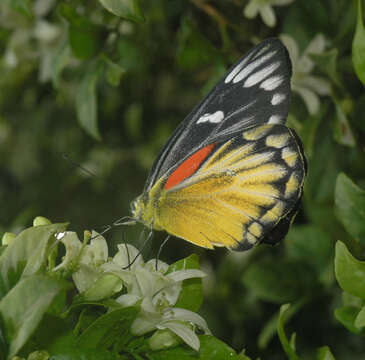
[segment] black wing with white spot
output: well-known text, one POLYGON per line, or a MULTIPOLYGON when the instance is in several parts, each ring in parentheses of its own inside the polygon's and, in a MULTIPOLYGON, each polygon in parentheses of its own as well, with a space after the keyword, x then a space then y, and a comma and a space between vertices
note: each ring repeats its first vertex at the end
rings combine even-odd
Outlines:
POLYGON ((193 111, 185 119, 175 131, 160 153, 152 168, 145 186, 147 192, 161 176, 171 171, 193 153, 199 149, 211 143, 228 139, 245 129, 254 126, 267 123, 272 124, 284 124, 288 113, 290 98, 291 63, 286 49, 279 39, 268 39, 250 50, 240 61, 236 63, 193 111))

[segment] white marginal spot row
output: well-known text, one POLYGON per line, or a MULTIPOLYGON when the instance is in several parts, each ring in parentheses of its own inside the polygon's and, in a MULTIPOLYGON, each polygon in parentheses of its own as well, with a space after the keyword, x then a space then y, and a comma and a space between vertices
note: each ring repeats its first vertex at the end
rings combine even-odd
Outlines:
POLYGON ((248 77, 244 83, 243 87, 250 87, 255 85, 260 82, 266 78, 272 73, 280 66, 280 62, 274 62, 266 67, 254 73, 248 77))
POLYGON ((271 115, 269 119, 268 124, 280 124, 282 121, 282 117, 278 115, 271 115))
POLYGON ((284 101, 286 97, 285 94, 279 93, 277 93, 273 95, 271 102, 271 104, 275 106, 276 105, 278 105, 284 101))
POLYGON ((224 115, 223 111, 219 110, 211 114, 207 113, 203 115, 198 119, 197 124, 202 123, 208 122, 211 123, 219 123, 224 119, 224 115))
POLYGON ((262 83, 260 86, 260 88, 262 88, 267 91, 271 91, 274 90, 281 85, 281 84, 284 80, 284 77, 280 75, 276 75, 269 78, 262 82, 262 83))

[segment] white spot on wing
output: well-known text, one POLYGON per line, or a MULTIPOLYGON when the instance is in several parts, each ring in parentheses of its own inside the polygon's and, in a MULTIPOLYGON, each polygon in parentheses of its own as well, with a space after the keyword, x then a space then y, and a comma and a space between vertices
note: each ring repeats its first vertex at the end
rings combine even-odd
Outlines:
POLYGON ((213 123, 217 123, 221 122, 224 118, 224 112, 219 110, 212 114, 209 114, 207 113, 203 115, 198 119, 197 124, 202 123, 208 122, 213 123))
POLYGON ((284 101, 286 96, 285 95, 281 93, 276 93, 278 94, 274 94, 272 98, 271 103, 273 105, 277 105, 283 102, 284 101))
POLYGON ((254 61, 250 63, 239 72, 237 76, 233 79, 233 83, 236 83, 247 77, 252 71, 261 65, 268 60, 277 53, 275 52, 277 51, 272 51, 254 61))
POLYGON ((280 62, 275 62, 264 68, 254 73, 248 77, 243 86, 246 87, 250 87, 255 85, 263 80, 273 72, 280 66, 280 62))
POLYGON ((271 47, 271 44, 269 44, 265 46, 261 49, 260 50, 255 56, 254 59, 258 58, 259 57, 267 50, 271 47))
POLYGON ((274 115, 270 116, 268 123, 271 124, 280 124, 282 120, 282 117, 278 115, 274 115))
POLYGON ((260 86, 262 88, 267 91, 270 91, 275 89, 280 86, 284 79, 284 77, 282 76, 272 76, 264 81, 260 86))
POLYGON ((252 56, 249 56, 245 58, 228 74, 228 75, 225 80, 225 83, 229 83, 243 67, 247 64, 251 57, 252 56))

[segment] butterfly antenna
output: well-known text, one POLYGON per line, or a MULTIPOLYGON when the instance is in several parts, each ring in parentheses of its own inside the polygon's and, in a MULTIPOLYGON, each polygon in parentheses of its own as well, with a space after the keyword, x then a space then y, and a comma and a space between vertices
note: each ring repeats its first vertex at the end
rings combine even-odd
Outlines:
POLYGON ((122 240, 125 246, 126 251, 127 255, 128 263, 128 269, 129 271, 131 266, 130 255, 128 245, 126 241, 124 231, 122 234, 122 240))
MULTIPOLYGON (((135 257, 130 263, 129 265, 123 268, 123 269, 127 269, 131 267, 137 259, 142 253, 144 249, 148 242, 152 239, 153 235, 153 231, 152 228, 151 228, 149 233, 146 239, 143 243, 140 249, 135 257)), ((143 235, 144 233, 144 229, 142 233, 143 235)))
POLYGON ((171 236, 169 234, 160 246, 156 257, 155 266, 155 270, 158 271, 158 262, 162 249, 168 241, 169 240, 171 236))

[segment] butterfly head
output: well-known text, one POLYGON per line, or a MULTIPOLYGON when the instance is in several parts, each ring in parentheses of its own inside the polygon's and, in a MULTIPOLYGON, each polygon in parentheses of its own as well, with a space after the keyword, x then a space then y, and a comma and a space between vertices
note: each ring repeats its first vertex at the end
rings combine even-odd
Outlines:
POLYGON ((132 201, 130 205, 131 207, 131 211, 133 218, 137 220, 141 220, 142 214, 145 207, 145 205, 141 195, 132 201))

